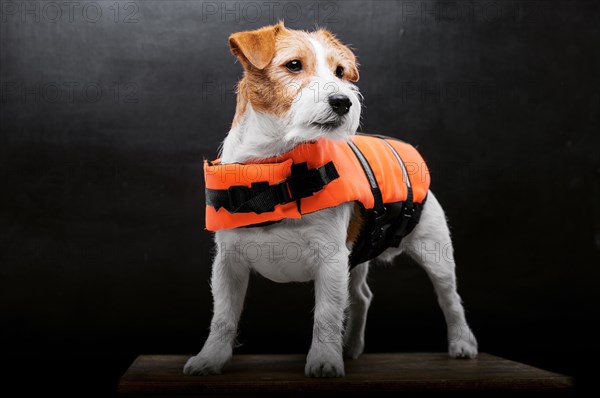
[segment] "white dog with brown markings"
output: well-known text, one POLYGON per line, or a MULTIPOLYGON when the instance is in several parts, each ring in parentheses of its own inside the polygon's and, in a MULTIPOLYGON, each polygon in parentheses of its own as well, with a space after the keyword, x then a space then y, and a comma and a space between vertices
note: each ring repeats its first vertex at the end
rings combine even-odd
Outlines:
MULTIPOLYGON (((366 281, 369 262, 362 263, 349 272, 348 259, 353 243, 349 230, 359 216, 351 202, 305 215, 300 219, 289 219, 267 226, 221 230, 215 234, 217 252, 213 263, 211 284, 214 301, 214 309, 209 336, 199 354, 189 359, 184 368, 185 375, 219 374, 231 358, 250 273, 252 269, 275 282, 292 282, 315 281, 315 299, 313 338, 305 366, 305 375, 315 377, 339 377, 344 375, 344 357, 357 359, 363 351, 366 318, 372 295, 366 281), (250 260, 241 248, 267 241, 269 252, 257 260, 255 256, 250 260), (303 255, 301 261, 289 262, 283 249, 289 241, 300 246, 303 255), (338 248, 325 262, 319 250, 314 250, 314 242, 333 244, 338 248)), ((238 58, 244 69, 244 77, 239 81, 236 110, 231 129, 222 144, 221 163, 240 163, 269 158, 285 153, 301 143, 323 138, 346 140, 358 129, 361 111, 360 93, 354 84, 359 78, 355 54, 325 29, 309 32, 287 29, 281 22, 276 25, 230 35, 229 42, 231 52, 238 58)), ((419 223, 398 248, 389 248, 379 256, 378 260, 389 261, 404 251, 422 266, 432 281, 447 324, 449 355, 456 358, 474 358, 477 354, 477 342, 466 321, 462 304, 456 289, 455 267, 449 230, 444 212, 433 194, 429 192, 419 223), (420 248, 445 247, 444 256, 426 256, 420 248)))

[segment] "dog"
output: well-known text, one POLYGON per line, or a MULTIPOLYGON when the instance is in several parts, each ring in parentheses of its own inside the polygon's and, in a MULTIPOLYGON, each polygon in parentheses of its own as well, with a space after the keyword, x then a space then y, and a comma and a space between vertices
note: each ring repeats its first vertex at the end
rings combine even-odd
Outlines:
MULTIPOLYGON (((284 219, 279 222, 245 228, 222 229, 215 233, 216 253, 213 264, 211 282, 214 305, 209 335, 201 351, 186 362, 183 373, 190 375, 219 374, 231 358, 250 273, 254 271, 275 282, 296 282, 315 281, 315 298, 313 340, 305 363, 305 375, 312 377, 340 377, 345 375, 344 358, 357 359, 364 350, 364 336, 367 312, 372 299, 372 293, 367 285, 368 261, 358 265, 349 271, 349 259, 356 234, 350 231, 360 220, 361 215, 354 203, 343 203, 337 206, 320 210, 297 219, 284 219), (242 252, 242 248, 266 243, 269 253, 258 260, 242 252), (282 250, 289 241, 301 249, 302 257, 299 261, 289 262, 282 250), (327 255, 329 261, 323 261, 324 256, 314 249, 315 242, 334 244, 337 250, 327 255)), ((361 113, 361 95, 354 83, 359 80, 357 61, 353 51, 325 29, 308 32, 288 29, 281 23, 256 30, 233 33, 229 39, 230 50, 243 66, 244 74, 237 87, 236 110, 231 129, 221 146, 220 160, 224 165, 258 161, 283 154, 301 144, 325 138, 331 140, 348 140, 358 130, 361 113)), ((390 247, 378 256, 377 260, 389 262, 404 251, 423 267, 432 282, 446 321, 450 356, 454 358, 473 358, 477 356, 477 342, 466 321, 463 306, 456 288, 455 268, 449 230, 444 212, 433 193, 429 192, 417 225, 402 241, 398 248, 390 247), (419 248, 445 247, 444 256, 428 257, 419 248)))

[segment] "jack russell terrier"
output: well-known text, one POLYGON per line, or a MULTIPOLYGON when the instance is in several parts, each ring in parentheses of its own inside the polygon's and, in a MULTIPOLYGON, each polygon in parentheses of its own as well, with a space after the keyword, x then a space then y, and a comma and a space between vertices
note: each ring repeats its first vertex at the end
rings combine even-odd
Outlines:
POLYGON ((231 128, 223 143, 218 161, 204 163, 207 192, 207 229, 214 231, 217 251, 213 264, 211 281, 214 309, 209 335, 201 351, 186 362, 184 373, 190 375, 219 374, 231 358, 250 273, 252 269, 275 282, 301 282, 315 280, 315 300, 313 336, 305 367, 305 375, 313 377, 344 377, 344 357, 356 359, 363 353, 366 318, 372 295, 366 280, 370 259, 390 261, 404 251, 423 267, 433 284, 446 321, 450 356, 456 358, 474 358, 477 354, 477 342, 466 321, 463 307, 457 291, 451 239, 443 209, 430 191, 426 167, 414 147, 389 137, 356 134, 361 114, 361 95, 354 84, 359 78, 355 54, 331 33, 323 29, 311 32, 286 29, 281 22, 276 25, 230 35, 229 46, 244 68, 244 76, 238 83, 236 111, 231 128), (424 252, 431 247, 442 247, 445 255, 427 256, 424 252))

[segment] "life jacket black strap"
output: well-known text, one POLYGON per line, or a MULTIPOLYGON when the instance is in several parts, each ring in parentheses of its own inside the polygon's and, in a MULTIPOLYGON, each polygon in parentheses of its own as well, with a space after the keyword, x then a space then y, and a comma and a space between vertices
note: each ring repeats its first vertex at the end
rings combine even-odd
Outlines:
POLYGON ((306 162, 292 165, 291 176, 276 184, 270 186, 268 181, 253 182, 250 187, 244 186, 232 186, 225 190, 211 189, 206 188, 206 204, 218 210, 222 207, 231 213, 253 213, 260 214, 266 212, 274 211, 276 205, 291 203, 310 196, 324 188, 327 184, 340 177, 334 164, 330 161, 322 167, 309 169, 306 162))
POLYGON ((348 144, 354 153, 360 164, 370 185, 370 188, 374 198, 374 205, 373 209, 369 211, 369 219, 367 223, 369 226, 369 232, 364 238, 368 244, 361 249, 366 253, 366 256, 370 256, 383 238, 384 236, 384 229, 387 212, 386 206, 384 205, 382 193, 373 171, 367 159, 353 141, 349 141, 348 144))
POLYGON ((384 138, 383 141, 389 148, 398 162, 403 174, 403 178, 407 188, 407 197, 403 205, 401 216, 394 227, 395 231, 391 244, 392 247, 399 247, 400 244, 403 238, 409 233, 408 228, 415 214, 415 208, 412 186, 405 163, 394 147, 384 138))
POLYGON ((370 186, 374 199, 374 211, 379 214, 385 213, 385 209, 382 196, 380 188, 373 171, 367 159, 354 142, 350 141, 349 140, 348 144, 354 153, 360 164, 366 176, 370 186))

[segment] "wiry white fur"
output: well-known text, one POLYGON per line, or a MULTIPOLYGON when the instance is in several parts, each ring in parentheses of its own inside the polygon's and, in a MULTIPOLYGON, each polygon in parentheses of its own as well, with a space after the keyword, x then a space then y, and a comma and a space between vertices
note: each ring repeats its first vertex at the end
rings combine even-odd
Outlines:
POLYGON ((290 115, 291 119, 290 128, 285 135, 285 141, 296 143, 326 137, 332 139, 346 139, 350 133, 356 132, 360 122, 360 103, 358 87, 349 82, 336 78, 333 72, 327 68, 327 63, 323 47, 317 40, 310 38, 315 54, 317 72, 308 85, 302 89, 291 107, 290 115), (335 121, 336 117, 328 102, 328 97, 333 94, 344 94, 351 100, 352 105, 342 124, 337 128, 332 130, 313 125, 313 123, 325 123, 335 121))
POLYGON ((310 38, 309 41, 310 41, 314 51, 316 62, 316 75, 320 77, 327 78, 333 78, 334 74, 327 66, 326 53, 324 48, 321 43, 314 38, 310 38))
MULTIPOLYGON (((308 354, 305 371, 307 375, 317 377, 335 377, 344 375, 343 354, 355 359, 363 352, 366 317, 372 296, 366 281, 369 264, 363 263, 348 273, 348 257, 351 249, 346 245, 346 235, 353 209, 352 204, 347 203, 339 206, 303 216, 301 220, 286 220, 269 226, 218 231, 215 235, 217 251, 212 270, 212 289, 214 301, 214 312, 209 336, 199 354, 188 361, 184 369, 185 374, 218 374, 231 357, 250 272, 254 270, 275 282, 315 281, 315 306, 312 344, 308 354), (348 319, 345 334, 343 330, 346 310, 348 308, 348 319)), ((303 89, 287 115, 280 119, 254 111, 249 103, 240 124, 231 129, 223 144, 221 158, 223 163, 242 162, 254 159, 267 158, 287 152, 299 143, 324 136, 343 139, 356 132, 360 116, 359 92, 354 85, 336 78, 331 71, 327 70, 322 46, 312 39, 318 62, 317 75, 311 80, 319 89, 316 94, 309 86, 303 89), (331 114, 327 100, 328 93, 325 89, 329 83, 351 99, 352 106, 342 125, 334 129, 323 129, 311 126, 312 122, 325 122, 331 114)), ((477 343, 466 322, 462 305, 457 292, 450 236, 444 213, 434 195, 430 192, 419 224, 398 249, 389 249, 379 257, 389 262, 404 250, 423 266, 432 281, 448 326, 449 354, 453 357, 476 357, 477 343), (445 249, 437 256, 427 256, 437 247, 445 249)))
POLYGON ((446 321, 448 332, 449 354, 456 358, 474 358, 477 354, 477 341, 466 320, 462 303, 457 291, 454 256, 451 238, 445 215, 442 208, 434 194, 430 191, 419 222, 415 228, 402 242, 400 248, 389 248, 377 258, 384 261, 390 261, 404 251, 424 268, 433 285, 446 321))

